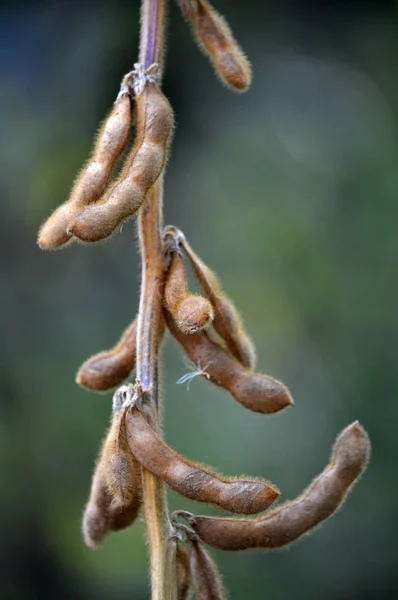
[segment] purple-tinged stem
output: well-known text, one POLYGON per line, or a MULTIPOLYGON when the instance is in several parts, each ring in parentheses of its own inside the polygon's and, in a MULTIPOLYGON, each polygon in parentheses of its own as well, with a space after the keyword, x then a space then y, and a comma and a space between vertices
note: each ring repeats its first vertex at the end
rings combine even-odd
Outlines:
MULTIPOLYGON (((164 260, 161 241, 163 178, 162 175, 149 192, 139 218, 139 229, 142 263, 142 277, 140 303, 137 330, 137 359, 136 373, 142 389, 150 403, 147 419, 152 428, 158 430, 158 351, 164 327, 161 312, 161 292, 160 287, 164 270, 164 260)), ((151 588, 152 600, 176 600, 176 564, 175 560, 176 544, 172 539, 172 530, 169 519, 163 482, 150 472, 142 468, 143 493, 151 567, 151 588)), ((159 78, 163 63, 165 8, 166 0, 142 0, 140 48, 139 62, 147 69, 154 63, 159 63, 159 78)))
POLYGON ((139 62, 143 64, 146 70, 154 63, 158 63, 162 70, 164 55, 164 28, 166 12, 166 0, 143 0, 141 12, 141 28, 140 49, 139 62))

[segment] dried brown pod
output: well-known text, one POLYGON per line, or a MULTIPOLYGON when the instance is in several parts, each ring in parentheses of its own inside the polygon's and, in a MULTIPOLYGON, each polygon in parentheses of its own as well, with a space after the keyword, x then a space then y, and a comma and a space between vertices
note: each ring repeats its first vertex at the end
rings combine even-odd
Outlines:
POLYGON ((193 32, 200 48, 207 54, 222 82, 234 90, 240 92, 246 91, 251 83, 251 69, 250 64, 236 40, 226 20, 205 0, 177 0, 185 19, 191 23, 193 32))
POLYGON ((223 348, 211 339, 206 332, 201 332, 191 335, 186 335, 181 332, 174 322, 170 314, 165 309, 164 314, 167 327, 175 338, 181 345, 193 363, 201 368, 201 372, 208 380, 230 392, 237 402, 250 410, 264 414, 274 413, 294 404, 287 388, 280 382, 268 376, 249 371, 223 348))
POLYGON ((141 494, 136 494, 128 504, 120 504, 115 501, 112 502, 109 508, 109 514, 110 520, 109 527, 110 531, 119 531, 131 526, 138 516, 142 505, 142 499, 141 494))
POLYGON ((110 531, 117 531, 125 528, 131 524, 137 516, 141 507, 143 498, 141 466, 132 453, 127 442, 125 418, 127 408, 123 408, 121 395, 115 394, 113 400, 113 415, 112 424, 102 450, 100 461, 104 466, 104 479, 111 502, 109 507, 110 531))
POLYGON ((116 181, 99 201, 86 207, 69 221, 69 230, 80 240, 86 242, 94 242, 107 238, 128 218, 134 216, 141 206, 149 190, 159 177, 165 167, 174 124, 173 111, 167 99, 154 82, 147 78, 142 92, 136 98, 137 125, 136 132, 136 139, 120 175, 116 181))
POLYGON ((82 524, 82 532, 85 543, 89 547, 94 548, 100 545, 110 528, 110 524, 109 507, 112 500, 109 494, 104 478, 103 467, 98 462, 93 476, 89 499, 84 512, 82 524))
POLYGON ((106 534, 110 531, 118 531, 126 528, 132 524, 138 516, 142 502, 140 483, 136 493, 131 499, 129 504, 121 504, 114 500, 109 492, 105 478, 103 463, 99 462, 95 470, 93 477, 89 500, 85 509, 83 517, 82 528, 83 537, 87 546, 91 548, 96 548, 101 544, 106 534))
MULTIPOLYGON (((138 487, 137 483, 140 482, 141 474, 140 466, 130 449, 127 439, 126 426, 126 408, 115 407, 112 424, 107 437, 103 446, 101 458, 107 467, 105 470, 105 479, 110 495, 118 504, 125 505, 129 504, 138 491, 138 487)), ((117 393, 114 399, 114 406, 118 399, 117 393)))
POLYGON ((182 257, 178 251, 171 253, 169 266, 165 277, 164 292, 164 301, 165 305, 173 317, 178 327, 183 333, 192 334, 205 328, 210 324, 214 316, 213 308, 209 300, 198 295, 188 293, 188 286, 187 277, 182 257))
POLYGON ((196 9, 197 4, 196 0, 176 0, 178 5, 179 5, 182 12, 183 16, 186 21, 190 21, 192 19, 196 9))
POLYGON ((121 155, 127 144, 129 134, 132 123, 132 109, 128 85, 132 73, 128 73, 123 79, 120 92, 109 115, 105 120, 98 134, 92 155, 80 173, 73 186, 69 200, 57 208, 41 227, 38 238, 38 245, 43 249, 58 249, 72 240, 72 234, 68 229, 68 224, 74 216, 86 206, 100 199, 109 183, 114 166, 121 155))
POLYGON ((86 543, 90 547, 95 547, 99 545, 108 531, 114 531, 122 529, 131 524, 136 518, 142 503, 142 491, 141 468, 135 457, 131 452, 126 440, 125 419, 126 410, 122 405, 122 398, 115 393, 111 426, 103 443, 97 464, 94 472, 89 500, 83 518, 83 536, 86 543))
POLYGON ((186 600, 188 597, 190 589, 191 581, 190 567, 189 562, 190 562, 188 550, 179 542, 177 545, 176 556, 177 578, 177 600, 186 600))
POLYGON ((192 265, 194 271, 204 291, 214 308, 214 316, 213 325, 216 331, 225 342, 228 349, 234 357, 246 367, 250 369, 254 368, 256 360, 256 354, 253 342, 244 330, 241 318, 236 308, 231 300, 225 295, 215 274, 198 256, 193 250, 182 233, 176 230, 175 236, 177 234, 180 243, 187 255, 192 265))
POLYGON ((76 376, 76 382, 83 387, 93 391, 106 391, 120 385, 128 378, 135 367, 136 355, 137 320, 134 320, 123 333, 120 339, 112 349, 97 354, 91 357, 82 364, 76 376))
POLYGON ((239 514, 255 514, 268 508, 279 496, 279 490, 269 482, 261 479, 247 478, 243 479, 222 477, 204 466, 188 461, 166 445, 148 424, 139 409, 134 406, 127 412, 125 417, 128 443, 132 452, 141 465, 162 479, 173 489, 180 494, 192 500, 213 504, 222 508, 227 511, 239 514))
POLYGON ((197 536, 191 536, 188 540, 190 548, 189 556, 190 560, 190 568, 192 584, 195 595, 198 600, 225 600, 227 597, 217 565, 206 550, 204 549, 197 536))
MULTIPOLYGON (((365 469, 370 456, 370 441, 367 434, 357 421, 349 426, 338 436, 333 449, 329 465, 296 500, 288 502, 264 516, 251 520, 216 518, 191 515, 185 512, 185 517, 191 527, 201 540, 215 548, 232 551, 243 550, 251 548, 275 548, 286 546, 311 530, 333 514, 342 505, 354 483, 365 469)), ((184 516, 183 511, 178 514, 184 516)))

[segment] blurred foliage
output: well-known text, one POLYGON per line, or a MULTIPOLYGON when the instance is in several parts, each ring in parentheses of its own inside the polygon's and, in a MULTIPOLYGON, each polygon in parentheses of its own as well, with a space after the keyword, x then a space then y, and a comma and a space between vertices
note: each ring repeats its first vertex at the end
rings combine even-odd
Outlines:
MULTIPOLYGON (((193 459, 210 463, 223 472, 259 474, 277 483, 286 498, 294 497, 326 464, 333 439, 344 426, 358 418, 370 433, 374 447, 371 466, 341 512, 314 535, 284 553, 217 554, 232 600, 261 598, 307 600, 393 598, 398 589, 396 494, 397 347, 398 143, 398 2, 270 0, 264 3, 219 0, 215 5, 224 11, 254 66, 254 85, 248 94, 239 97, 222 88, 197 50, 174 4, 170 9, 168 63, 164 88, 176 110, 177 130, 166 180, 165 221, 181 227, 200 256, 220 274, 226 290, 236 301, 257 344, 260 369, 287 382, 296 400, 296 408, 270 418, 247 413, 223 392, 196 379, 189 390, 174 384, 186 368, 175 344, 167 341, 163 369, 165 435, 170 444, 193 459)), ((95 130, 114 100, 121 77, 136 61, 138 2, 64 2, 2 2, 0 101, 2 119, 1 160, 1 274, 0 301, 3 335, 0 368, 1 401, 0 408, 0 587, 3 599, 143 599, 148 597, 146 548, 142 523, 123 534, 111 535, 99 552, 88 551, 81 542, 80 521, 95 456, 109 417, 111 396, 98 396, 78 389, 73 380, 78 366, 90 354, 110 346, 138 309, 139 263, 134 224, 130 223, 111 242, 91 248, 76 245, 58 253, 42 253, 36 246, 36 230, 50 211, 67 197, 73 178, 87 156, 95 130)), ((171 494, 171 507, 204 510, 171 494)))

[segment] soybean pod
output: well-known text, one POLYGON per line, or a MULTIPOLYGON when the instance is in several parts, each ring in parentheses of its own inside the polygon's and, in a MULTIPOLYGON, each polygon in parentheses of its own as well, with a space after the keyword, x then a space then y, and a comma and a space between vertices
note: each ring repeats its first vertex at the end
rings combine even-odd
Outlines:
POLYGON ((140 411, 136 406, 132 406, 127 412, 125 417, 128 443, 132 452, 141 465, 163 480, 173 489, 180 494, 192 500, 213 504, 233 513, 242 514, 255 514, 268 508, 279 496, 279 490, 268 481, 257 479, 244 479, 223 477, 215 473, 206 467, 191 462, 181 456, 165 444, 148 424, 140 411))
POLYGON ((115 387, 122 383, 129 377, 135 366, 136 356, 137 321, 135 319, 124 332, 116 345, 110 350, 99 353, 91 357, 82 364, 76 376, 76 382, 83 387, 93 391, 106 391, 115 387))
POLYGON ((109 509, 112 499, 109 493, 105 482, 103 465, 98 463, 93 475, 89 499, 84 511, 82 526, 83 539, 88 547, 95 548, 101 544, 105 536, 110 529, 110 518, 109 509))
POLYGON ((256 358, 256 354, 254 345, 250 338, 244 330, 241 318, 238 311, 233 303, 222 290, 221 286, 215 274, 196 254, 182 234, 180 242, 192 265, 193 269, 209 300, 214 308, 214 316, 213 325, 216 331, 225 342, 228 349, 234 357, 246 367, 250 369, 254 369, 256 358))
POLYGON ((148 192, 164 170, 173 129, 173 111, 167 99, 152 80, 147 79, 142 92, 135 98, 137 115, 136 139, 133 147, 130 152, 120 176, 115 183, 100 201, 85 208, 70 220, 69 227, 70 231, 83 242, 95 242, 107 238, 128 218, 134 216, 142 205, 148 192))
POLYGON ((99 462, 93 475, 90 496, 83 515, 82 530, 84 541, 88 547, 95 548, 100 545, 108 532, 115 531, 119 531, 128 527, 133 524, 139 513, 142 503, 142 496, 141 483, 140 479, 137 480, 136 493, 131 496, 130 500, 127 504, 121 503, 111 495, 108 488, 103 463, 99 462))
POLYGON ((189 554, 186 548, 182 544, 180 541, 177 545, 176 556, 177 582, 177 600, 186 600, 189 594, 191 583, 190 563, 189 554))
POLYGON ((245 92, 251 84, 251 69, 250 64, 236 40, 227 22, 214 8, 207 0, 177 0, 185 19, 191 23, 193 33, 199 46, 208 57, 222 82, 236 92, 245 92))
POLYGON ((165 305, 172 315, 178 327, 183 333, 192 334, 205 328, 210 324, 214 316, 213 308, 209 300, 201 296, 189 293, 186 273, 182 257, 178 251, 171 252, 170 263, 165 277, 164 294, 164 301, 165 305))
POLYGON ((218 344, 211 339, 206 332, 200 332, 190 335, 183 334, 176 325, 170 314, 165 309, 164 314, 167 327, 174 337, 181 345, 193 363, 201 368, 202 374, 211 382, 229 391, 236 401, 247 409, 264 414, 274 413, 294 404, 288 390, 281 382, 268 376, 252 372, 243 367, 241 363, 218 344))
POLYGON ((89 501, 86 506, 83 517, 82 528, 83 537, 85 542, 88 547, 95 548, 100 545, 107 533, 113 531, 119 531, 128 527, 133 524, 139 513, 142 502, 141 494, 135 495, 128 504, 121 504, 113 499, 108 490, 101 467, 97 468, 93 477, 89 501))
POLYGON ((204 549, 197 536, 192 536, 187 540, 190 547, 189 554, 192 585, 195 595, 198 600, 226 600, 226 594, 217 565, 206 550, 204 549))
POLYGON ((132 74, 128 73, 123 79, 120 92, 109 115, 105 120, 98 134, 92 155, 84 167, 75 182, 70 195, 70 199, 57 208, 41 227, 38 238, 38 245, 43 249, 58 249, 72 240, 72 233, 68 228, 70 221, 86 206, 99 200, 104 193, 110 181, 111 175, 117 161, 126 147, 132 122, 132 107, 129 92, 129 84, 132 74))
POLYGON ((370 442, 367 434, 357 421, 344 430, 338 437, 335 443, 328 466, 296 500, 287 503, 254 520, 217 518, 191 515, 184 513, 189 525, 202 541, 211 546, 223 550, 235 551, 253 548, 278 548, 288 545, 310 531, 328 518, 340 508, 353 486, 366 467, 370 453, 370 442))
POLYGON ((89 500, 85 510, 82 527, 84 540, 89 547, 95 547, 99 545, 108 531, 115 531, 123 529, 132 523, 138 515, 142 502, 142 490, 141 467, 127 445, 125 427, 125 410, 121 405, 119 397, 115 395, 111 426, 103 443, 93 476, 89 500))
POLYGON ((117 392, 114 396, 114 408, 112 424, 102 449, 101 459, 106 466, 105 473, 105 481, 112 498, 121 504, 129 504, 133 498, 141 493, 140 485, 141 483, 141 470, 140 465, 131 451, 127 439, 125 418, 127 410, 121 406, 121 399, 117 392))

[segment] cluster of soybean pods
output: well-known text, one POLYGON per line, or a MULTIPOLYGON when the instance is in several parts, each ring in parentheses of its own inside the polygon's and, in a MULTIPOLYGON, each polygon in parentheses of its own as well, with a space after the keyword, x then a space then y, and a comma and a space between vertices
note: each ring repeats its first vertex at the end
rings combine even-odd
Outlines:
MULTIPOLYGON (((202 542, 218 549, 233 551, 251 548, 277 548, 291 543, 326 519, 340 507, 352 486, 366 467, 370 451, 370 442, 364 429, 356 422, 345 429, 337 438, 327 467, 298 498, 264 513, 280 496, 276 485, 259 478, 230 478, 219 475, 213 469, 191 462, 167 446, 145 419, 146 395, 139 382, 122 385, 131 375, 136 365, 137 319, 134 319, 113 349, 90 357, 78 371, 77 382, 88 390, 103 392, 121 386, 114 394, 112 421, 95 467, 89 499, 83 516, 83 537, 89 548, 100 545, 107 533, 131 526, 139 514, 143 501, 141 470, 142 466, 160 478, 178 493, 194 501, 211 504, 237 515, 258 515, 250 519, 199 516, 179 510, 171 518, 177 540, 177 567, 178 599, 183 600, 193 590, 199 600, 220 600, 226 596, 216 565, 203 546, 202 542)), ((112 235, 124 221, 137 214, 148 198, 149 192, 165 170, 174 124, 172 107, 158 86, 158 67, 155 63, 148 69, 137 63, 133 70, 123 78, 119 94, 97 137, 92 155, 75 182, 69 200, 56 209, 40 229, 38 243, 43 249, 58 249, 76 240, 88 243, 100 241, 112 235), (118 160, 126 150, 127 156, 119 174, 112 179, 118 160), (135 140, 128 151, 129 135, 135 124, 135 140)), ((245 408, 263 414, 275 413, 294 404, 289 392, 281 382, 255 371, 256 353, 235 306, 223 291, 216 276, 195 253, 180 230, 172 225, 163 229, 164 278, 160 287, 163 312, 157 338, 159 344, 166 328, 177 341, 196 369, 185 380, 197 375, 226 390, 245 408), (187 260, 204 294, 193 294, 188 290, 187 260)), ((205 0, 178 0, 184 16, 190 24, 198 43, 208 56, 222 81, 236 91, 245 91, 251 83, 251 68, 224 18, 205 0)))

